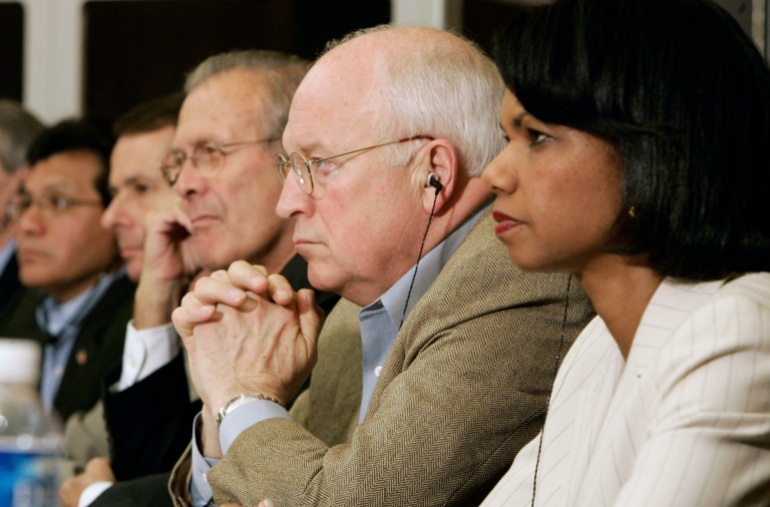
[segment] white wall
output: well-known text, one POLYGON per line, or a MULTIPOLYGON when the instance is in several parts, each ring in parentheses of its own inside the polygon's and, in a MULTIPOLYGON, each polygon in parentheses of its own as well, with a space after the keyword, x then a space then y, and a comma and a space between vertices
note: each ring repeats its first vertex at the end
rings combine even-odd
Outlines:
POLYGON ((25 10, 23 95, 25 99, 25 105, 45 122, 53 122, 65 117, 79 114, 81 110, 82 92, 83 60, 82 37, 82 5, 85 0, 21 0, 25 10))
POLYGON ((462 0, 391 0, 391 19, 393 24, 402 25, 411 25, 432 26, 438 28, 445 28, 458 25, 460 21, 462 12, 462 0))

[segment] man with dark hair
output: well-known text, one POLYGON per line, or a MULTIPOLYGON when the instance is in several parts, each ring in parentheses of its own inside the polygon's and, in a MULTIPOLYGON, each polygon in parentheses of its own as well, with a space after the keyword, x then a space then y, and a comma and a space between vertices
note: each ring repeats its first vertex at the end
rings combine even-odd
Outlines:
POLYGON ((2 317, 5 307, 11 299, 22 287, 18 277, 18 264, 15 257, 16 243, 15 239, 16 225, 10 218, 7 208, 11 198, 17 191, 28 171, 28 166, 26 156, 29 145, 43 128, 42 124, 19 104, 10 100, 0 100, 0 320, 2 317))
POLYGON ((109 200, 107 187, 112 136, 99 122, 82 119, 64 121, 42 132, 31 145, 28 156, 31 172, 10 205, 11 218, 17 221, 19 276, 26 290, 13 299, 0 325, 0 335, 33 338, 45 345, 40 390, 44 407, 65 420, 76 411, 89 409, 98 401, 100 380, 110 365, 121 357, 125 325, 131 314, 134 286, 126 277, 118 256, 113 234, 99 226, 101 215, 109 200))
MULTIPOLYGON (((145 221, 149 213, 170 208, 176 203, 175 194, 164 179, 159 168, 167 153, 175 131, 178 113, 183 97, 180 93, 148 100, 136 106, 118 118, 112 128, 117 140, 111 155, 111 169, 109 179, 109 191, 113 198, 101 218, 102 226, 115 234, 121 255, 126 265, 127 276, 135 283, 139 281, 143 262, 143 246, 145 234, 145 221)), ((112 455, 114 464, 120 468, 126 442, 125 438, 109 439, 105 422, 104 404, 100 401, 92 410, 73 415, 66 423, 64 446, 65 454, 77 469, 84 467, 87 461, 94 457, 112 455), (110 453, 110 442, 120 448, 116 457, 115 448, 110 453)), ((142 304, 151 306, 152 302, 135 296, 133 321, 128 324, 122 366, 109 371, 103 399, 118 409, 124 404, 129 411, 133 406, 123 396, 123 389, 136 379, 139 366, 154 359, 152 344, 144 343, 133 322, 142 314, 142 304)), ((106 414, 116 417, 124 417, 122 410, 111 410, 106 414)), ((168 440, 166 444, 173 449, 173 441, 168 440)))

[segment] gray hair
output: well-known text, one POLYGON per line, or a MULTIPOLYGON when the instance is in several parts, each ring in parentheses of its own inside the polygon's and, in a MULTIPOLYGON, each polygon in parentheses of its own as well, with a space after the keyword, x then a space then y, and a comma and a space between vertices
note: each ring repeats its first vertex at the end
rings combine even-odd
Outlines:
POLYGON ((36 136, 45 128, 40 121, 27 111, 17 102, 12 100, 0 99, 0 164, 7 172, 12 173, 21 167, 27 165, 27 150, 36 136))
MULTIPOLYGON (((375 92, 387 106, 376 113, 375 123, 379 140, 384 142, 421 135, 428 135, 449 139, 458 149, 461 168, 473 176, 478 176, 504 147, 504 137, 499 127, 499 109, 505 89, 503 81, 493 61, 474 43, 458 35, 443 32, 444 37, 428 37, 412 50, 380 59, 376 65, 375 76, 378 86, 375 92)), ((380 25, 351 33, 342 39, 328 43, 325 53, 352 39, 373 33, 414 31, 415 28, 380 25)), ((405 165, 414 153, 415 142, 387 146, 388 162, 392 165, 405 165)))
POLYGON ((256 125, 268 122, 271 129, 271 135, 280 136, 286 125, 292 97, 308 69, 309 62, 295 55, 269 50, 240 50, 222 53, 209 57, 198 65, 185 79, 184 92, 188 94, 211 77, 231 70, 240 69, 252 72, 264 79, 265 87, 261 92, 264 99, 265 111, 260 111, 260 117, 254 119, 256 125))

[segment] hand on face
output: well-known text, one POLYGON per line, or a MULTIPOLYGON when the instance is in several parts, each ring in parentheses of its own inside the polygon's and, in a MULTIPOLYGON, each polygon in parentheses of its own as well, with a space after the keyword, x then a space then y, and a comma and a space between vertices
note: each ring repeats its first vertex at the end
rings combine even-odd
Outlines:
POLYGON ((59 495, 64 507, 77 507, 79 499, 84 490, 91 485, 97 482, 115 482, 115 477, 109 459, 102 457, 98 457, 90 460, 87 464, 84 472, 65 481, 60 488, 59 495))
POLYGON ((187 216, 175 204, 168 207, 148 212, 145 221, 145 235, 143 255, 143 265, 135 298, 134 317, 134 326, 139 329, 164 325, 170 321, 172 311, 177 306, 191 279, 199 268, 198 256, 189 232, 190 225, 187 216))
POLYGON ((225 271, 218 271, 197 281, 194 290, 186 295, 172 316, 175 328, 183 340, 189 356, 193 381, 204 403, 213 414, 235 395, 241 393, 260 393, 286 402, 293 398, 306 379, 315 363, 317 355, 316 343, 324 313, 315 303, 313 291, 305 289, 295 292, 286 279, 279 275, 268 275, 262 266, 253 266, 243 261, 236 261, 225 271))
POLYGON ((161 281, 171 281, 191 278, 200 267, 197 251, 194 246, 190 232, 192 228, 188 216, 175 204, 167 208, 153 211, 148 213, 145 223, 144 263, 142 275, 142 279, 146 278, 161 281))

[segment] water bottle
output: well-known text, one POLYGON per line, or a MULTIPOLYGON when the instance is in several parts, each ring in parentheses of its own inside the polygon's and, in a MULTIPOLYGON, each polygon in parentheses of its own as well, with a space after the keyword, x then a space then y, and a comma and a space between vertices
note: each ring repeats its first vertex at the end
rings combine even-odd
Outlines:
POLYGON ((0 507, 51 507, 60 505, 58 499, 61 435, 60 425, 47 416, 42 406, 37 389, 40 370, 41 345, 31 340, 0 338, 0 507))

